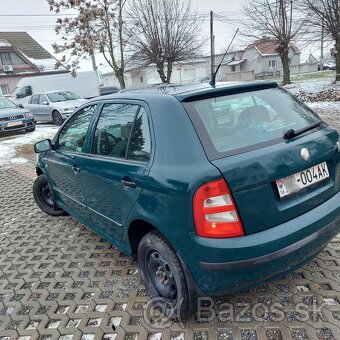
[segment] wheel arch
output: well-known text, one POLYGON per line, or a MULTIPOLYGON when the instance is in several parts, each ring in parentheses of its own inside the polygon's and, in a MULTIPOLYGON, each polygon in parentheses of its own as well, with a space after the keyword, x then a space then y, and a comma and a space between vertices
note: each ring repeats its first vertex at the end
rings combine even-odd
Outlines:
POLYGON ((154 230, 160 231, 154 226, 154 225, 141 219, 137 219, 133 221, 130 224, 128 231, 128 239, 130 244, 131 252, 131 257, 135 260, 137 260, 138 248, 138 246, 142 238, 148 233, 154 230))
POLYGON ((137 263, 138 255, 138 246, 142 238, 148 233, 152 231, 157 231, 170 245, 176 253, 179 259, 185 275, 189 297, 189 307, 190 313, 196 311, 196 299, 199 294, 203 293, 199 292, 194 280, 191 272, 174 246, 164 235, 160 230, 150 223, 141 219, 137 219, 132 221, 129 227, 128 234, 129 241, 131 249, 131 256, 137 263))
POLYGON ((36 167, 36 172, 37 176, 43 175, 44 173, 40 167, 36 167))

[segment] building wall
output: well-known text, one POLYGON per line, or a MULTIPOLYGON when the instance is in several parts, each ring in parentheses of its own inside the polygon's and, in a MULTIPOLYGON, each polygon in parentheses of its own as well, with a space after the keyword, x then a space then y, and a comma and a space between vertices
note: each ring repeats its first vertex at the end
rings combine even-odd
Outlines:
POLYGON ((226 73, 226 81, 231 81, 229 82, 238 81, 251 81, 255 79, 255 75, 253 71, 236 71, 234 72, 226 73))
MULTIPOLYGON (((7 86, 9 94, 13 93, 14 90, 19 81, 27 75, 24 75, 13 77, 8 76, 4 75, 0 75, 0 86, 7 86)), ((4 94, 6 93, 2 93, 0 94, 4 94)))
POLYGON ((290 67, 291 74, 300 74, 305 73, 314 72, 318 71, 318 63, 306 63, 304 64, 294 65, 290 67))

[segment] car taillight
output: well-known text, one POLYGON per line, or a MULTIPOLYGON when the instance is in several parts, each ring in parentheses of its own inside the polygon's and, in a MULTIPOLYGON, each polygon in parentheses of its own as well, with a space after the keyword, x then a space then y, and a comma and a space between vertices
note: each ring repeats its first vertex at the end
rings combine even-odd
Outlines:
POLYGON ((223 238, 238 237, 244 235, 243 227, 235 204, 233 200, 229 189, 225 181, 222 179, 207 183, 198 188, 194 195, 193 201, 194 219, 197 236, 210 238, 223 238))

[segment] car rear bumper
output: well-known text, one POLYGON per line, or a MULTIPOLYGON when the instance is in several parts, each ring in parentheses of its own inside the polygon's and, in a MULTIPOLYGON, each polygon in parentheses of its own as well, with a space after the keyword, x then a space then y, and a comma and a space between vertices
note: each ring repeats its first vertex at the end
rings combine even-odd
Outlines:
POLYGON ((34 122, 34 118, 22 118, 24 119, 20 119, 18 122, 14 121, 1 121, 0 124, 0 133, 3 132, 7 132, 24 130, 29 128, 33 128, 35 124, 34 122), (10 126, 9 122, 10 123, 18 123, 18 125, 16 125, 10 126))
POLYGON ((247 236, 231 239, 207 239, 199 237, 193 233, 179 241, 178 249, 182 259, 189 271, 199 294, 214 295, 219 295, 245 289, 295 269, 311 259, 326 246, 329 242, 340 230, 340 193, 316 208, 298 217, 273 228, 247 236))

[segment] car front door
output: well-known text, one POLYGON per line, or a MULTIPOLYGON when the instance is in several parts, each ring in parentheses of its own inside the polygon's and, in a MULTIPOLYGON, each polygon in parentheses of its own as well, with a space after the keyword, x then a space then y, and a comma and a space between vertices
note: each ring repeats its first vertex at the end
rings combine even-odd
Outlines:
POLYGON ((54 146, 47 160, 47 173, 49 177, 49 181, 51 185, 58 202, 65 209, 73 215, 75 215, 78 219, 83 220, 86 215, 86 203, 82 183, 82 174, 81 169, 83 156, 86 149, 87 137, 87 132, 91 122, 94 113, 96 109, 96 105, 89 105, 76 112, 74 116, 66 123, 60 131, 54 146))
POLYGON ((45 94, 40 94, 38 107, 39 113, 41 117, 41 120, 46 121, 53 121, 52 114, 52 110, 49 104, 49 102, 45 94))
POLYGON ((121 239, 125 222, 132 207, 142 190, 145 179, 149 172, 151 149, 150 131, 147 111, 143 106, 129 103, 108 103, 103 106, 98 120, 93 132, 93 140, 91 148, 91 153, 87 153, 84 157, 82 167, 82 173, 83 179, 86 184, 86 196, 89 214, 95 227, 109 238, 116 240, 121 239))

